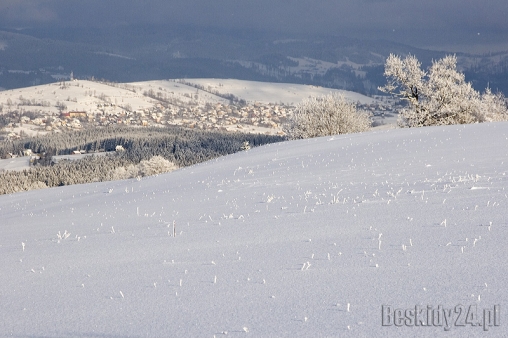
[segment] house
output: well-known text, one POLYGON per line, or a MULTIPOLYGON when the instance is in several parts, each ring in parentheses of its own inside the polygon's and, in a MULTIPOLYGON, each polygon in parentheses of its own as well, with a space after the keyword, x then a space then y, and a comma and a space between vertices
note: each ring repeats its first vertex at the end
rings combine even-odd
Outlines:
POLYGON ((72 111, 68 112, 70 116, 70 117, 74 118, 79 117, 86 117, 87 115, 88 114, 84 111, 72 111))
POLYGON ((70 112, 62 113, 61 114, 61 118, 65 118, 69 119, 70 118, 87 117, 87 113, 84 111, 68 111, 70 112))

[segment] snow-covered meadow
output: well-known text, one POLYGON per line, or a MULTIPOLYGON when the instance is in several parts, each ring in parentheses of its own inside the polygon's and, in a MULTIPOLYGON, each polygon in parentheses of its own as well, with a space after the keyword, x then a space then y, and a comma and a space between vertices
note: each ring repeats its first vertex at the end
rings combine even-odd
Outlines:
POLYGON ((22 157, 13 158, 5 159, 0 159, 0 172, 1 170, 12 171, 20 171, 31 168, 30 167, 30 157, 26 156, 22 157))
POLYGON ((142 179, 71 186, 0 196, 0 303, 0 336, 52 336, 235 337, 450 336, 506 336, 508 293, 506 288, 508 252, 508 123, 483 124, 380 131, 271 144, 165 174, 142 179), (479 319, 466 318, 464 313, 448 327, 441 316, 438 326, 410 326, 382 326, 382 305, 391 305, 394 309, 443 308, 457 310, 477 309, 479 319), (485 327, 468 324, 479 321, 499 304, 501 312, 485 327))
POLYGON ((308 85, 262 82, 233 79, 185 79, 185 81, 194 85, 200 85, 207 89, 221 93, 230 93, 248 102, 273 103, 278 103, 282 102, 287 104, 296 105, 304 99, 311 97, 318 97, 333 93, 342 94, 349 100, 356 103, 367 104, 377 103, 379 101, 372 98, 356 92, 328 88, 324 87, 308 85))

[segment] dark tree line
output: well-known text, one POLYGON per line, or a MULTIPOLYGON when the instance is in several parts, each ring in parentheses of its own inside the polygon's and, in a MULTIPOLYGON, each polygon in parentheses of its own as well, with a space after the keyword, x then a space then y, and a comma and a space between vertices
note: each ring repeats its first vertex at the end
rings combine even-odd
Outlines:
POLYGON ((229 132, 222 133, 194 130, 176 127, 156 128, 132 128, 115 126, 39 136, 16 141, 0 142, 0 154, 20 154, 25 149, 30 149, 41 156, 29 170, 0 172, 0 194, 5 194, 40 188, 112 180, 116 179, 115 170, 138 164, 142 161, 149 160, 156 156, 160 156, 180 167, 184 167, 240 151, 246 140, 252 147, 282 141, 283 137, 229 132), (82 159, 55 163, 51 158, 55 155, 71 154, 74 150, 84 150, 88 152, 103 151, 108 152, 115 151, 117 146, 122 146, 124 150, 103 156, 88 156, 82 159))
POLYGON ((130 162, 120 157, 110 155, 108 156, 92 156, 73 161, 66 161, 60 162, 51 166, 35 166, 25 170, 0 172, 0 194, 7 194, 35 189, 85 183, 114 180, 114 169, 124 166, 128 166, 130 162))

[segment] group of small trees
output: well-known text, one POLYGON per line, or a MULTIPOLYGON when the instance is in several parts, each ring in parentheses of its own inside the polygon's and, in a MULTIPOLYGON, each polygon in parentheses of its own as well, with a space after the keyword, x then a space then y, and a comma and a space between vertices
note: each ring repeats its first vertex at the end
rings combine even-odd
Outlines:
POLYGON ((312 97, 301 102, 295 109, 282 129, 290 139, 301 139, 340 134, 362 132, 368 130, 371 125, 370 114, 364 111, 358 110, 355 104, 348 101, 343 95, 335 94, 331 94, 321 97, 312 97))
MULTIPOLYGON (((472 87, 471 83, 466 82, 464 74, 457 70, 457 57, 450 55, 433 62, 428 71, 421 70, 421 64, 415 56, 409 55, 403 59, 392 54, 386 60, 384 75, 387 79, 387 84, 379 89, 383 92, 391 94, 407 102, 407 106, 399 110, 399 127, 414 127, 461 124, 508 120, 508 108, 505 97, 500 93, 495 94, 487 87, 482 95, 472 87)), ((371 125, 369 113, 357 110, 354 104, 349 102, 342 96, 333 94, 318 98, 314 97, 304 101, 298 105, 284 127, 284 131, 290 139, 299 139, 338 134, 361 132, 369 129, 371 125)))
POLYGON ((488 87, 482 95, 475 90, 470 83, 466 82, 464 74, 457 70, 457 57, 450 55, 433 62, 428 71, 421 70, 421 64, 415 56, 409 55, 403 59, 398 56, 391 54, 386 61, 384 74, 387 79, 387 84, 379 89, 384 92, 394 95, 406 101, 408 105, 399 112, 399 127, 414 127, 473 123, 508 120, 508 110, 504 96, 499 93, 494 95, 488 87))
POLYGON ((119 167, 115 169, 112 176, 114 180, 119 180, 140 177, 156 175, 157 174, 170 172, 178 168, 174 163, 166 159, 161 156, 155 156, 148 160, 142 160, 138 165, 132 164, 125 166, 119 167))

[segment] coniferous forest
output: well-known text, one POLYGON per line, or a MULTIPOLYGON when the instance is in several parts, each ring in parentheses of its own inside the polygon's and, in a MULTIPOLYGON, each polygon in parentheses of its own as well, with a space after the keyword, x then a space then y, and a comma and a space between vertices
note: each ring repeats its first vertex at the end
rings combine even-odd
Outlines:
POLYGON ((9 154, 22 154, 24 150, 30 149, 34 153, 39 155, 39 159, 35 160, 30 168, 20 171, 0 171, 0 195, 41 188, 122 179, 159 173, 180 167, 184 167, 240 151, 246 141, 253 147, 265 144, 283 141, 283 137, 255 134, 201 131, 176 127, 154 128, 111 127, 90 129, 28 138, 21 140, 0 142, 0 157, 5 158, 9 154), (71 154, 75 151, 84 151, 91 155, 75 160, 54 161, 53 156, 71 154), (96 151, 99 155, 93 155, 96 151))

